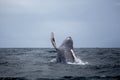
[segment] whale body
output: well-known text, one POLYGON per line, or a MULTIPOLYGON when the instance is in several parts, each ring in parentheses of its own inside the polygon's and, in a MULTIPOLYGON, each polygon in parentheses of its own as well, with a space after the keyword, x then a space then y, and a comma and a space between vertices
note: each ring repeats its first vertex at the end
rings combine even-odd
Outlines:
POLYGON ((51 41, 53 46, 56 50, 57 54, 56 57, 56 61, 57 63, 61 63, 74 62, 76 61, 76 56, 73 49, 73 41, 71 37, 70 36, 66 38, 58 48, 56 46, 55 37, 54 39, 54 34, 55 33, 51 32, 51 41))

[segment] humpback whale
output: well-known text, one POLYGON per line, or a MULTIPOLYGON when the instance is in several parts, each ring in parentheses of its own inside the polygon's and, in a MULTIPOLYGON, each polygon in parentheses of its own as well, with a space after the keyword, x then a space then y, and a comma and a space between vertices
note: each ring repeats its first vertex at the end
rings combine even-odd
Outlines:
POLYGON ((70 36, 66 38, 58 48, 57 48, 54 36, 54 34, 55 33, 51 32, 51 40, 52 44, 55 49, 57 53, 56 58, 56 62, 59 63, 65 63, 70 62, 74 63, 75 62, 77 58, 74 52, 73 47, 73 41, 71 37, 70 36))

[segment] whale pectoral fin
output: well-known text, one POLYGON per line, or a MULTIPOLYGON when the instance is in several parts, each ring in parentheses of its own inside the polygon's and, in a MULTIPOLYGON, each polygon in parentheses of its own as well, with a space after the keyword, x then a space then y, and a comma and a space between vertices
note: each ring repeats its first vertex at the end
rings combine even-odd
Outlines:
POLYGON ((78 57, 76 57, 74 52, 72 48, 70 51, 71 51, 73 59, 74 59, 75 62, 77 58, 78 57))
POLYGON ((57 49, 56 44, 54 37, 54 33, 52 31, 51 33, 51 41, 54 48, 57 49))

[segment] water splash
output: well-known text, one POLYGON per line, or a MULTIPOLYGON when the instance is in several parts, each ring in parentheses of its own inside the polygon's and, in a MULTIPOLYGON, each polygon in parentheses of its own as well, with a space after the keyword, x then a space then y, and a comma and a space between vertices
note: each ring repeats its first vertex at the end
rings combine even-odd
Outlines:
POLYGON ((75 60, 75 62, 67 62, 67 64, 80 65, 85 65, 89 63, 87 62, 85 62, 81 60, 81 59, 76 57, 75 60))
POLYGON ((49 61, 52 62, 50 63, 56 62, 56 58, 53 59, 49 61))
MULTIPOLYGON (((75 58, 75 62, 67 62, 67 64, 76 65, 85 65, 89 63, 84 61, 83 61, 79 58, 75 58)), ((56 58, 55 58, 50 61, 51 62, 53 63, 56 62, 56 58)))
POLYGON ((76 62, 70 63, 72 62, 68 62, 68 64, 72 64, 79 65, 83 65, 88 64, 88 62, 84 62, 79 58, 77 58, 74 51, 73 50, 72 48, 71 50, 72 56, 74 57, 75 61, 76 62))

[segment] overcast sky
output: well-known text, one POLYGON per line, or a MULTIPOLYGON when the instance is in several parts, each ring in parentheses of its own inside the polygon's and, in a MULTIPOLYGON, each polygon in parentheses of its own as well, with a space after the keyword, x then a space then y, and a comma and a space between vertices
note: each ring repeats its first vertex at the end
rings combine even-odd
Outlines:
POLYGON ((74 43, 74 47, 120 47, 120 0, 0 0, 0 47, 52 47, 50 40, 50 32, 54 32, 57 45, 58 47, 64 39, 68 36, 72 36, 74 43))

